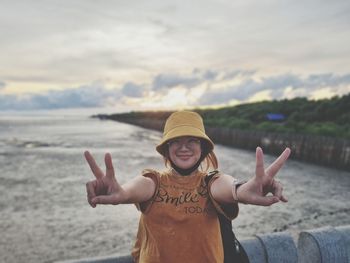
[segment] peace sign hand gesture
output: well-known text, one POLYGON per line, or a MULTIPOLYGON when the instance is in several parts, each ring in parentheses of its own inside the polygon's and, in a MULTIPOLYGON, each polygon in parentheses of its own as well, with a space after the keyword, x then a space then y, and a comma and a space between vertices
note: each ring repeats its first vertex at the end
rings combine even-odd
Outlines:
POLYGON ((265 206, 269 206, 280 201, 285 202, 289 201, 282 195, 283 188, 280 182, 276 181, 274 178, 277 173, 281 168, 288 158, 291 152, 289 148, 286 148, 280 156, 265 170, 264 167, 264 158, 262 149, 259 147, 257 147, 256 152, 256 167, 255 176, 246 183, 240 186, 237 190, 237 199, 242 203, 258 205, 265 206), (272 193, 272 195, 267 196, 268 193, 272 193))
POLYGON ((105 154, 106 173, 104 174, 100 167, 96 164, 95 160, 91 154, 87 150, 84 154, 85 158, 89 165, 96 179, 87 183, 86 182, 87 198, 89 203, 94 209, 97 204, 119 204, 123 199, 124 195, 124 191, 117 181, 115 177, 114 167, 113 167, 111 155, 108 153, 105 154))

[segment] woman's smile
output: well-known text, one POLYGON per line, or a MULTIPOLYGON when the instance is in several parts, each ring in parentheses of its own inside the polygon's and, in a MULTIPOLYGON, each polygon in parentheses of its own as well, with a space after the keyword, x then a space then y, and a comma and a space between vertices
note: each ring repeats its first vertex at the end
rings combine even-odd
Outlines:
POLYGON ((168 144, 169 146, 169 156, 172 162, 177 166, 183 169, 187 169, 193 167, 199 160, 201 156, 201 146, 200 141, 198 138, 187 136, 183 136, 170 141, 168 144))
POLYGON ((185 160, 186 160, 192 157, 192 155, 177 155, 180 159, 185 160))

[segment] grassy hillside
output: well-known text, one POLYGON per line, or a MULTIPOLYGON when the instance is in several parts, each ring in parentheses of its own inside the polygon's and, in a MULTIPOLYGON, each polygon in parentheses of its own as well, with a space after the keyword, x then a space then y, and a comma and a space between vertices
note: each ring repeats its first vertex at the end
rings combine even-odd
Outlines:
POLYGON ((215 126, 228 127, 246 130, 260 130, 287 133, 296 133, 320 135, 335 137, 350 138, 350 94, 345 96, 315 101, 310 101, 305 98, 298 98, 290 100, 270 101, 239 105, 234 107, 228 107, 216 110, 199 110, 208 126, 215 126), (269 120, 266 115, 270 113, 276 113, 285 115, 285 119, 280 121, 269 120))
MULTIPOLYGON (((342 97, 335 97, 328 99, 313 101, 302 98, 297 98, 289 100, 271 101, 266 101, 216 109, 194 109, 199 112, 202 116, 207 127, 226 127, 244 130, 257 130, 284 133, 292 133, 318 135, 350 139, 350 93, 342 97), (267 118, 267 114, 283 114, 284 120, 271 120, 267 118)), ((171 112, 133 112, 129 113, 108 115, 108 118, 115 119, 151 119, 164 120, 169 116, 171 112)))

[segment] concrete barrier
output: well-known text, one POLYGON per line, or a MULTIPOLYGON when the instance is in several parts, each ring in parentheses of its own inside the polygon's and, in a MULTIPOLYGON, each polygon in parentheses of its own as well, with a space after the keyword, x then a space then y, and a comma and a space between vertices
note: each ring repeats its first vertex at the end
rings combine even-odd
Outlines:
POLYGON ((267 263, 267 255, 265 249, 265 248, 262 243, 259 239, 255 237, 256 238, 247 239, 243 240, 240 242, 244 248, 248 256, 250 263, 267 263))
POLYGON ((350 225, 346 226, 344 226, 336 227, 336 231, 337 230, 341 233, 343 240, 344 243, 346 248, 348 260, 349 263, 350 261, 350 225))
MULTIPOLYGON (((350 225, 338 227, 325 227, 301 232, 298 239, 297 248, 289 232, 281 232, 269 234, 259 235, 249 239, 242 240, 241 243, 246 251, 251 263, 350 263, 350 225)), ((113 256, 108 257, 90 258, 77 260, 63 261, 59 263, 133 263, 131 256, 125 256, 121 257, 113 256)))
POLYGON ((264 248, 266 255, 266 263, 278 263, 282 262, 287 263, 297 263, 298 259, 298 255, 296 247, 292 237, 289 233, 285 232, 279 232, 277 233, 261 235, 257 235, 257 237, 261 242, 264 248))
POLYGON ((280 232, 278 233, 269 234, 261 235, 256 235, 254 238, 242 240, 241 243, 247 253, 250 263, 282 263, 280 262, 289 263, 297 263, 298 259, 298 255, 296 247, 294 242, 290 234, 286 232, 280 232))
POLYGON ((300 262, 301 263, 317 262, 322 263, 350 263, 349 250, 349 238, 350 226, 340 228, 326 227, 318 229, 307 231, 301 232, 299 237, 298 244, 298 250, 300 262))

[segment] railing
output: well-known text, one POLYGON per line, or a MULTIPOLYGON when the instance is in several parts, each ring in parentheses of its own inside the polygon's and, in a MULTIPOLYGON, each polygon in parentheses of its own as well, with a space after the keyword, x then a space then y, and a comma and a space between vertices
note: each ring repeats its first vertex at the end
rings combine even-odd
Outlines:
MULTIPOLYGON (((271 234, 257 235, 250 239, 241 240, 241 243, 248 255, 250 263, 350 263, 350 225, 338 227, 327 227, 306 231, 302 231, 299 235, 297 243, 295 243, 290 233, 286 232, 280 232, 271 234)), ((118 257, 111 256, 109 257, 91 258, 87 259, 64 261, 60 263, 133 263, 131 256, 118 257)))

